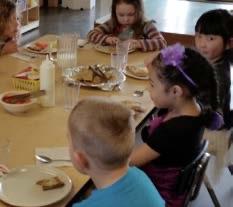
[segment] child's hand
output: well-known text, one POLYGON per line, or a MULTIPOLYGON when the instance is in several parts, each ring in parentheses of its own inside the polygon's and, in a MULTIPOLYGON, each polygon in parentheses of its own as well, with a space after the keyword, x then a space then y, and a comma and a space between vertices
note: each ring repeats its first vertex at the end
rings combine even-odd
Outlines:
POLYGON ((107 44, 112 45, 116 45, 117 41, 118 41, 120 40, 116 37, 107 37, 105 41, 107 44))
POLYGON ((130 42, 130 48, 133 49, 140 49, 141 47, 141 45, 139 41, 134 39, 131 39, 130 42))
POLYGON ((15 40, 11 40, 11 41, 6 42, 3 48, 2 49, 2 54, 14 53, 15 52, 18 50, 17 42, 15 40))
POLYGON ((150 67, 150 66, 155 58, 157 57, 159 53, 158 52, 154 52, 154 53, 144 60, 144 64, 146 67, 150 67))
POLYGON ((1 176, 6 173, 9 173, 9 169, 4 165, 0 164, 0 176, 1 176))

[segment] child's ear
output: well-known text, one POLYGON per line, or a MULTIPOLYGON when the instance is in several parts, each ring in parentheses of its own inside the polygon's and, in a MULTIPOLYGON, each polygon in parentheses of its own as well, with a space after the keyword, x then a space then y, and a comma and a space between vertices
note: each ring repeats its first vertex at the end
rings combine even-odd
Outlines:
POLYGON ((89 163, 86 157, 83 153, 79 152, 74 152, 73 156, 74 160, 75 163, 77 167, 78 167, 81 172, 87 172, 85 171, 89 169, 89 163))
POLYGON ((177 96, 175 97, 179 97, 183 95, 183 90, 180 86, 176 85, 174 85, 173 87, 172 85, 171 91, 172 95, 177 96))

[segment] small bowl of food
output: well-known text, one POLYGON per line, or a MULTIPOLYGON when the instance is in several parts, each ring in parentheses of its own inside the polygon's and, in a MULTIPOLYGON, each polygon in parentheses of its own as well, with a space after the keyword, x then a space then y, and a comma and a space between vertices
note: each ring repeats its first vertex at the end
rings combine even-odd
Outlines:
POLYGON ((0 95, 0 103, 6 111, 7 111, 13 114, 22 113, 23 113, 29 110, 33 105, 36 101, 36 99, 30 97, 29 92, 27 91, 8 91, 1 94, 0 95), (18 96, 19 95, 21 96, 18 96))

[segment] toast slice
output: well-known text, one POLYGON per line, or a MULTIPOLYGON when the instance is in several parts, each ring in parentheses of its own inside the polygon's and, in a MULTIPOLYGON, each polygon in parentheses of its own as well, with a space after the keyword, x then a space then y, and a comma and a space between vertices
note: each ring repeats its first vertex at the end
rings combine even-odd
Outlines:
POLYGON ((148 71, 146 67, 129 66, 127 66, 127 70, 132 74, 139 77, 147 77, 148 75, 148 71))
POLYGON ((62 182, 58 176, 54 176, 56 177, 52 177, 47 179, 42 179, 36 182, 36 184, 41 186, 43 190, 44 191, 58 188, 63 187, 65 185, 64 182, 62 182))

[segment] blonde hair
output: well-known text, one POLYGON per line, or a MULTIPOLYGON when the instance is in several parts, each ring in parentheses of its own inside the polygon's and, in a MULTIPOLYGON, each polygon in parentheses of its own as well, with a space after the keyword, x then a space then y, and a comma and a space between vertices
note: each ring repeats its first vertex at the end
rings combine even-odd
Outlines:
POLYGON ((96 97, 87 98, 80 101, 71 112, 68 122, 68 125, 73 146, 76 148, 78 147, 83 149, 95 162, 99 166, 110 169, 116 168, 122 166, 128 162, 128 159, 133 149, 135 136, 134 132, 132 115, 129 109, 118 103, 104 100, 96 97))
POLYGON ((8 23, 10 16, 11 18, 12 13, 16 11, 16 6, 14 2, 10 0, 0 0, 0 35, 4 32, 5 28, 8 23))

